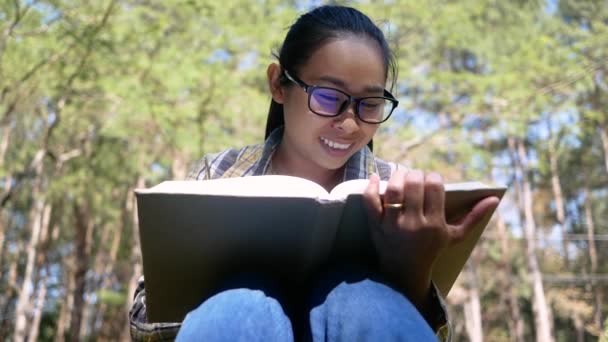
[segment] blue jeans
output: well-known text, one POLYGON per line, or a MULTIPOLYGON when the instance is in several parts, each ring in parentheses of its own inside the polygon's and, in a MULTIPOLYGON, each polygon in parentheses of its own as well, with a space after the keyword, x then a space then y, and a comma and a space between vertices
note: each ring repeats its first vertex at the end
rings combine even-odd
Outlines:
POLYGON ((325 341, 437 341, 436 336, 424 319, 406 297, 391 287, 370 278, 353 280, 344 280, 315 287, 312 296, 300 313, 285 309, 280 300, 261 289, 236 288, 221 292, 207 300, 197 308, 189 313, 184 321, 177 337, 177 341, 287 341, 302 340, 325 341), (297 326, 307 326, 304 332, 297 326))

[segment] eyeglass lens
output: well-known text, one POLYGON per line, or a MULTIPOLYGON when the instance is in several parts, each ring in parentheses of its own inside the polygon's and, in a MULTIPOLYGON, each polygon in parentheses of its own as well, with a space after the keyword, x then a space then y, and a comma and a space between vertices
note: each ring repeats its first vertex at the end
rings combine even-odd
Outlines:
MULTIPOLYGON (((341 113, 349 103, 349 97, 345 94, 339 91, 333 89, 319 87, 321 88, 314 88, 310 95, 310 106, 311 110, 320 115, 335 116, 341 113)), ((363 121, 376 122, 382 121, 389 116, 392 109, 392 102, 382 97, 370 97, 362 99, 359 103, 357 110, 359 116, 363 121)))

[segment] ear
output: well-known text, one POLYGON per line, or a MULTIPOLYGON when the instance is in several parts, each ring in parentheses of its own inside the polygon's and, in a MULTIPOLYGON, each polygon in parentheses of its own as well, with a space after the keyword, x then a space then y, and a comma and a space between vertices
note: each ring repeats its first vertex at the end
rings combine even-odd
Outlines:
POLYGON ((284 92, 282 86, 281 88, 280 80, 282 73, 282 69, 280 65, 276 63, 272 63, 268 66, 267 73, 268 83, 271 94, 274 101, 278 103, 283 104, 284 100, 284 92))

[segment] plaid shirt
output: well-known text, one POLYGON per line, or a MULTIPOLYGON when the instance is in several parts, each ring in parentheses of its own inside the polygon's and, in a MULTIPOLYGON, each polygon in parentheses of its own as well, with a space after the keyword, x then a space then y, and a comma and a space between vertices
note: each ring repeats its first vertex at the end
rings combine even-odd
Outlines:
MULTIPOLYGON (((253 145, 238 149, 229 149, 217 154, 207 155, 203 157, 189 175, 188 180, 200 180, 272 174, 271 165, 272 156, 281 140, 282 136, 282 129, 276 129, 269 137, 264 144, 253 145)), ((139 280, 135 291, 133 304, 129 313, 130 329, 132 340, 137 341, 173 341, 178 333, 181 323, 177 322, 165 323, 148 323, 146 313, 146 301, 143 275, 139 280)), ((351 157, 348 161, 344 170, 343 181, 354 179, 367 179, 373 173, 378 174, 383 180, 387 180, 394 171, 399 168, 398 164, 386 162, 374 157, 370 149, 366 146, 351 157)), ((437 289, 433 287, 432 294, 435 303, 433 312, 437 313, 429 323, 442 341, 451 341, 451 329, 447 319, 447 312, 444 300, 440 295, 437 289)))

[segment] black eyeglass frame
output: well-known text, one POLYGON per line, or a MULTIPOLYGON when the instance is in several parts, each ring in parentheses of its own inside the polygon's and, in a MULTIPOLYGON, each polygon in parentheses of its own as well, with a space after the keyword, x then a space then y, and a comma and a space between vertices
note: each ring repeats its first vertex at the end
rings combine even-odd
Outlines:
POLYGON ((355 103, 354 112, 357 118, 362 121, 369 124, 380 124, 387 121, 391 116, 397 106, 398 106, 399 102, 388 90, 384 89, 384 96, 355 97, 339 89, 323 86, 309 85, 295 76, 290 75, 287 70, 283 69, 283 72, 287 79, 299 86, 308 94, 308 106, 310 111, 322 117, 336 117, 340 115, 349 108, 352 103, 355 103), (311 100, 311 96, 314 90, 315 89, 329 89, 343 94, 348 98, 348 103, 346 106, 342 105, 342 110, 336 114, 332 115, 318 113, 312 109, 310 104, 311 100), (368 121, 362 118, 359 112, 359 106, 362 101, 370 98, 377 99, 384 99, 390 101, 392 105, 392 107, 388 115, 381 121, 368 121))

